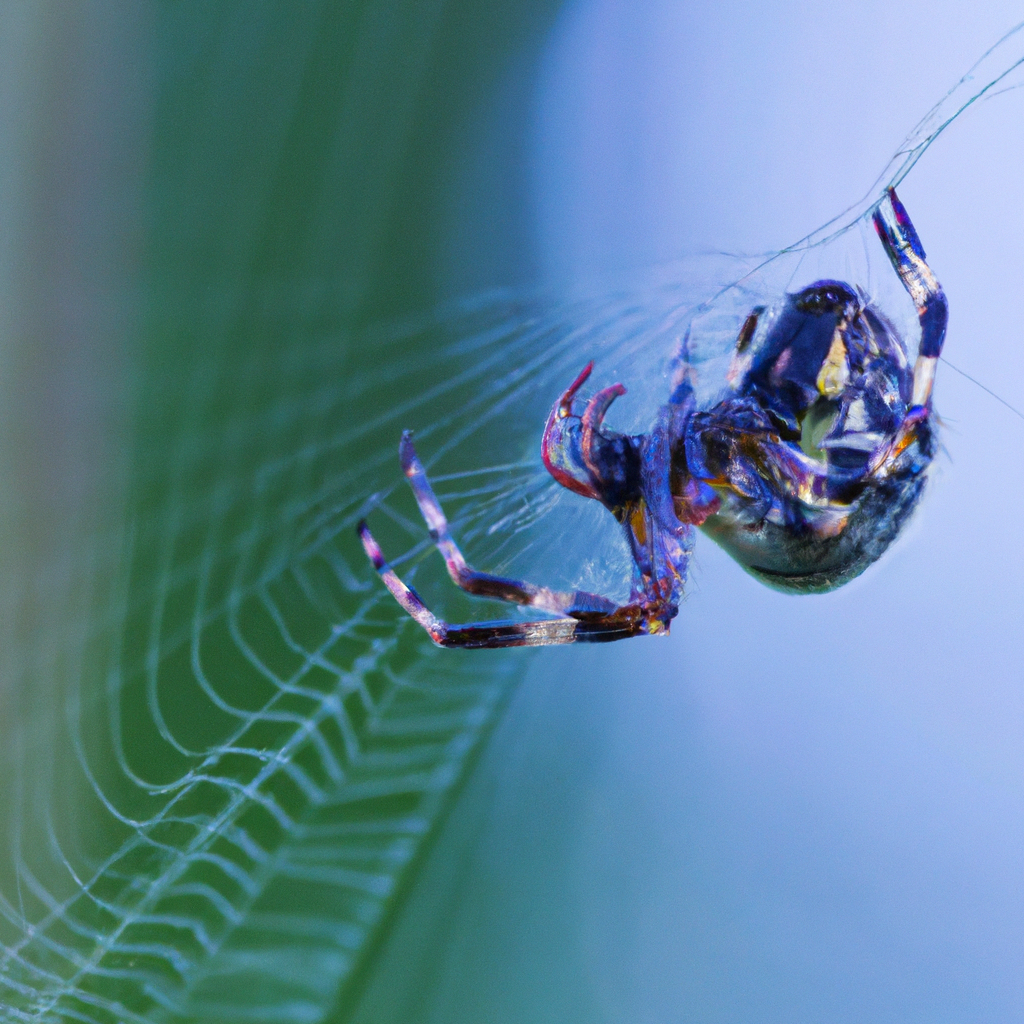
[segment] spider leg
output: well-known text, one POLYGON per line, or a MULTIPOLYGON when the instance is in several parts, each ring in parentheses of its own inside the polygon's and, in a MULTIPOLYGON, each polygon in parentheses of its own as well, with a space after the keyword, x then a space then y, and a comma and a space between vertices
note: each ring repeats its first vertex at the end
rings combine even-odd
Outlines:
POLYGON ((695 374, 690 362, 690 352, 689 348, 691 331, 689 324, 678 344, 670 366, 670 373, 671 387, 669 403, 677 405, 685 403, 692 396, 695 374))
POLYGON ((412 588, 406 585, 386 562, 366 523, 362 521, 357 528, 365 551, 387 587, 403 609, 426 631, 437 646, 452 648, 495 648, 565 644, 577 642, 608 642, 647 633, 665 633, 674 609, 660 603, 643 606, 636 603, 620 607, 612 606, 609 612, 579 612, 577 616, 530 622, 497 622, 451 625, 433 615, 412 588))
POLYGON ((931 395, 937 361, 941 353, 946 331, 948 312, 947 303, 942 289, 926 261, 926 256, 919 237, 903 205, 898 198, 894 189, 889 188, 886 200, 876 209, 872 217, 875 228, 890 260, 916 307, 922 332, 918 356, 914 370, 913 407, 927 406, 931 395))
POLYGON ((737 338, 727 374, 727 382, 734 387, 738 387, 743 381, 750 370, 753 362, 754 354, 750 347, 761 317, 765 313, 765 306, 755 306, 745 319, 738 333, 737 338))
POLYGON ((405 431, 400 446, 401 464, 432 537, 445 560, 450 577, 457 586, 471 594, 499 599, 559 615, 571 615, 579 613, 610 613, 616 611, 617 605, 607 598, 584 591, 560 592, 526 582, 481 572, 470 567, 451 535, 446 517, 416 453, 411 432, 405 431))

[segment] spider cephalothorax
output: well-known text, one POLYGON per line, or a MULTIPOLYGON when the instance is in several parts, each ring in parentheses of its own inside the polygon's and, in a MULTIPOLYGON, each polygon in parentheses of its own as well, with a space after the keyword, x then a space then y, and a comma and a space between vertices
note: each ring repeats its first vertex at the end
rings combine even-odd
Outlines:
POLYGON ((671 395, 648 434, 623 436, 602 428, 607 407, 625 390, 620 383, 600 390, 578 414, 575 397, 593 370, 590 363, 557 402, 549 417, 541 446, 544 463, 557 481, 578 494, 601 501, 621 523, 634 560, 633 586, 625 606, 586 592, 559 592, 471 570, 456 545, 407 433, 402 439, 401 460, 425 519, 456 583, 468 591, 546 610, 558 618, 525 623, 484 623, 453 627, 436 618, 388 566, 364 522, 359 527, 365 549, 398 602, 443 646, 490 647, 611 640, 666 631, 677 611, 696 528, 700 527, 752 574, 772 587, 800 593, 830 590, 857 576, 888 547, 915 506, 936 448, 931 400, 935 366, 944 340, 947 312, 945 297, 926 261, 917 233, 893 189, 872 216, 883 246, 917 309, 922 332, 916 363, 911 367, 904 341, 866 296, 840 281, 820 280, 772 307, 755 307, 740 329, 728 376, 729 391, 708 409, 697 407, 686 339, 678 353, 671 395))

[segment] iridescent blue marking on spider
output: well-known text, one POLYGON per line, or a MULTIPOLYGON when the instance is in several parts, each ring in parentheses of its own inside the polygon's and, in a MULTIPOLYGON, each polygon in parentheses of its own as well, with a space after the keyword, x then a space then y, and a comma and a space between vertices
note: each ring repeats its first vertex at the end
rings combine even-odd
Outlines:
POLYGON ((554 479, 577 494, 602 502, 622 525, 635 568, 629 600, 624 606, 589 592, 560 592, 470 569, 456 544, 408 434, 402 435, 401 462, 423 515, 455 583, 466 591, 545 611, 556 617, 529 622, 491 622, 452 626, 436 618, 388 566, 365 523, 358 527, 364 547, 391 593, 441 647, 495 647, 609 641, 637 635, 666 633, 677 611, 698 526, 754 576, 780 590, 808 593, 832 590, 863 572, 890 545, 919 499, 936 446, 931 398, 935 367, 946 333, 947 303, 905 209, 891 188, 872 216, 881 243, 918 312, 922 335, 916 363, 911 369, 904 340, 864 295, 843 282, 823 279, 786 298, 777 308, 755 307, 740 328, 728 376, 729 394, 708 410, 696 408, 686 337, 677 355, 670 397, 647 434, 624 435, 603 429, 605 412, 625 388, 619 383, 598 391, 579 414, 575 398, 593 371, 589 363, 553 407, 544 432, 541 457, 554 479))

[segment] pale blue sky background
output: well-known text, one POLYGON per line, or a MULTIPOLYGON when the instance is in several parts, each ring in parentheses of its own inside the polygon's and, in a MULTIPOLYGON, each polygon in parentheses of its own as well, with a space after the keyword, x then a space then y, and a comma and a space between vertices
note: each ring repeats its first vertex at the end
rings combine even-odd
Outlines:
MULTIPOLYGON (((527 678, 429 863, 394 948, 433 936, 418 998, 425 1020, 629 1022, 1009 1022, 1024 1019, 1024 601, 1020 510, 1024 496, 1024 422, 944 366, 935 385, 946 447, 916 523, 878 565, 835 595, 797 599, 767 591, 701 538, 688 599, 669 640, 536 652, 527 678)), ((547 279, 560 282, 706 249, 763 250, 793 242, 862 196, 902 138, 981 53, 1024 15, 1012 4, 865 3, 811 6, 573 0, 553 30, 536 85, 532 177, 538 262, 547 279)), ((1024 90, 980 106, 937 143, 900 190, 951 302, 948 358, 1018 404, 1024 404, 1024 346, 1019 299, 1024 272, 1024 90)))

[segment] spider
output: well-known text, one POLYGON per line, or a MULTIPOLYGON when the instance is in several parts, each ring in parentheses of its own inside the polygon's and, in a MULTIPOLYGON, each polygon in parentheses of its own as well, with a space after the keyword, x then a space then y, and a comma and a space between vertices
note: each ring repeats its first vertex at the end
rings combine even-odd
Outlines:
POLYGON ((437 618, 387 564, 365 521, 357 528, 366 553, 399 604, 442 647, 484 648, 611 641, 643 634, 665 634, 678 609, 697 527, 715 540, 751 574, 773 588, 791 592, 821 593, 843 585, 875 561, 895 538, 918 501, 937 445, 931 398, 935 370, 946 332, 947 304, 909 216, 892 188, 872 214, 880 241, 917 310, 922 336, 913 368, 903 339, 863 293, 838 280, 821 280, 785 298, 776 308, 754 307, 740 329, 729 369, 727 395, 710 409, 697 408, 685 336, 674 364, 671 393, 649 433, 629 436, 603 429, 604 414, 625 388, 617 383, 599 390, 578 413, 575 398, 593 370, 590 362, 554 405, 543 434, 542 459, 556 481, 576 494, 602 502, 622 526, 634 563, 631 595, 625 605, 586 591, 563 592, 474 570, 456 544, 407 431, 401 439, 400 460, 423 516, 454 582, 469 593, 508 601, 557 616, 528 622, 484 622, 453 626, 437 618))

